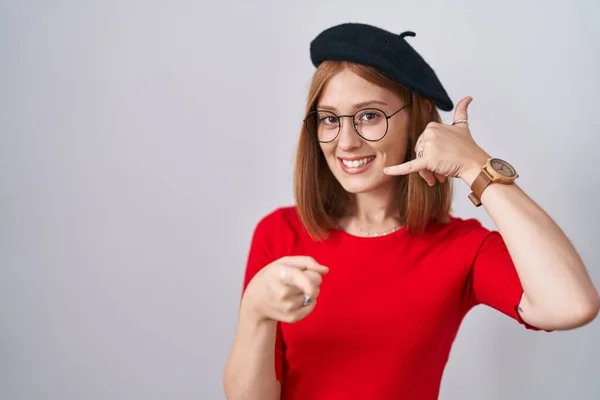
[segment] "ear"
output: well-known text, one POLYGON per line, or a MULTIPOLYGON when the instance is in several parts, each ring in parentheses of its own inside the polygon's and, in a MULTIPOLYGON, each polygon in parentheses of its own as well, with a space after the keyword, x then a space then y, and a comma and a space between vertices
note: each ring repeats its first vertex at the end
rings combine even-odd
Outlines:
POLYGON ((431 101, 430 100, 426 100, 424 103, 426 112, 429 115, 433 111, 434 107, 431 101))

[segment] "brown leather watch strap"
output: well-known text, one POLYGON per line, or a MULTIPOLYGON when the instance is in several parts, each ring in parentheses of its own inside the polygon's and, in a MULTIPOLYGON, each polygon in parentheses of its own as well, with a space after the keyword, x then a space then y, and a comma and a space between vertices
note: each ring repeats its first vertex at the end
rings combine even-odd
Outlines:
POLYGON ((487 171, 488 170, 484 167, 476 178, 473 182, 471 186, 472 192, 469 196, 469 198, 473 203, 477 207, 481 206, 481 196, 483 192, 491 182, 493 178, 487 171))

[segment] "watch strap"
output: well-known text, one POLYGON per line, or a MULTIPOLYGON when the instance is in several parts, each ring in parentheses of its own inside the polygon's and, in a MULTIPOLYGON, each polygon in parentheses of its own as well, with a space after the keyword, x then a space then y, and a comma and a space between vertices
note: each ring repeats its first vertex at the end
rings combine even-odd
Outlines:
POLYGON ((481 201, 481 197, 484 190, 489 186, 492 181, 493 177, 488 173, 486 167, 484 166, 478 176, 476 177, 471 186, 472 193, 470 193, 468 197, 473 203, 477 207, 482 205, 481 201))

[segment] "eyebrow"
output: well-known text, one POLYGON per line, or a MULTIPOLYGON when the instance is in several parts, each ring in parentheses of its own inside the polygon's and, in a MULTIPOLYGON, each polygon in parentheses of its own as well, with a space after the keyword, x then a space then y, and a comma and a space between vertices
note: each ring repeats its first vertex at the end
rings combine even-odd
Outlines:
MULTIPOLYGON (((378 100, 371 100, 369 101, 363 102, 352 105, 352 106, 354 110, 362 108, 371 105, 379 105, 386 106, 389 104, 385 102, 378 100)), ((318 103, 317 108, 318 109, 324 109, 328 110, 337 111, 335 107, 327 105, 319 104, 318 103)))

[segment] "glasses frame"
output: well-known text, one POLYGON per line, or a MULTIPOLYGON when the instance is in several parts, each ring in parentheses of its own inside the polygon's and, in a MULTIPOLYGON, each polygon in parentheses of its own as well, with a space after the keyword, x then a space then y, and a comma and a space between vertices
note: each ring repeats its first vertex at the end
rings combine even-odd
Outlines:
POLYGON ((387 134, 389 127, 389 120, 395 115, 405 108, 411 105, 407 103, 395 112, 389 115, 379 108, 371 107, 361 109, 355 112, 354 114, 338 115, 332 111, 328 110, 319 110, 319 109, 309 112, 303 120, 308 133, 314 140, 320 143, 330 143, 334 141, 338 138, 341 131, 342 123, 342 118, 352 118, 352 125, 356 133, 364 140, 370 142, 376 142, 382 140, 387 134), (368 111, 368 110, 379 111, 385 116, 386 122, 386 126, 385 133, 378 139, 367 139, 357 129, 355 121, 355 117, 361 112, 368 111), (337 118, 338 126, 338 131, 332 140, 325 141, 318 140, 318 134, 312 134, 308 125, 308 118, 320 112, 326 112, 331 114, 337 118))

